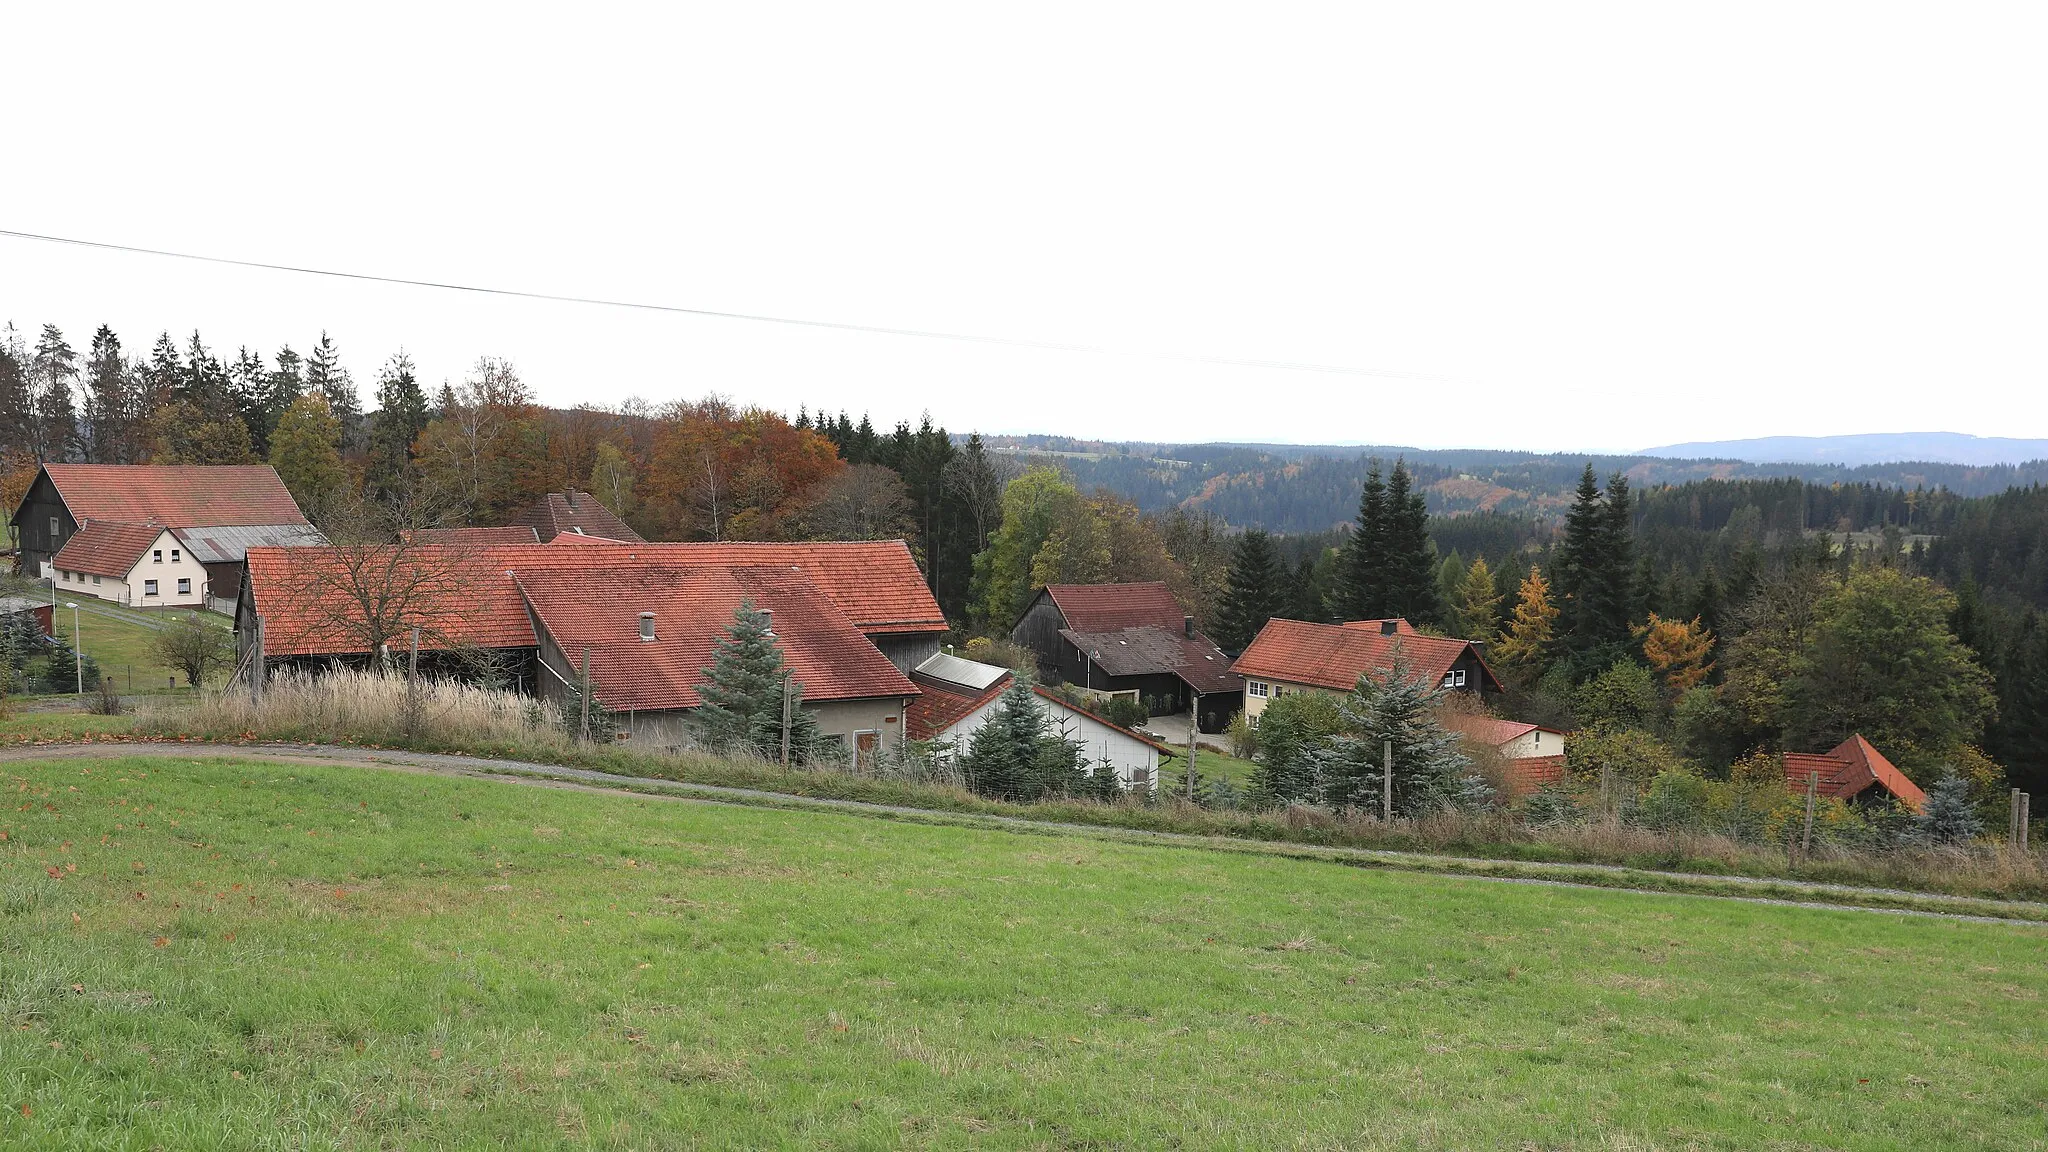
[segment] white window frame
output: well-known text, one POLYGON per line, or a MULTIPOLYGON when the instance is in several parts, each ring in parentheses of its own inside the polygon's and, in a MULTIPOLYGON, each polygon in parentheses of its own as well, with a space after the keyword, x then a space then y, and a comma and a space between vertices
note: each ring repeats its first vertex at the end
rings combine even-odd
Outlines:
POLYGON ((59 517, 52 515, 49 519, 49 533, 53 540, 61 537, 61 521, 59 517))
POLYGON ((181 558, 181 550, 177 548, 170 549, 171 562, 175 564, 180 562, 181 558))
POLYGON ((1264 699, 1269 697, 1269 687, 1264 681, 1250 680, 1247 684, 1247 694, 1252 697, 1264 699))
POLYGON ((143 594, 146 597, 159 595, 158 586, 158 581, 154 579, 146 579, 143 583, 144 587, 143 594))
POLYGON ((152 562, 158 564, 163 563, 163 551, 160 549, 153 549, 152 562))
POLYGON ((191 578, 178 578, 177 585, 178 594, 182 596, 191 594, 191 578))
POLYGON ((101 575, 92 575, 92 583, 96 585, 101 584, 102 580, 101 575))

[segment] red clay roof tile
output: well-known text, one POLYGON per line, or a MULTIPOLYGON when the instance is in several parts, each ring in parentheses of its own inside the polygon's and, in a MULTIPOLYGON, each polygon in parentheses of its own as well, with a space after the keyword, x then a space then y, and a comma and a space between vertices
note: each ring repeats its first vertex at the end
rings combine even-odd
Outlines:
POLYGON ((502 526, 419 529, 404 534, 410 543, 465 546, 536 544, 540 542, 534 529, 529 526, 502 526))
POLYGON ((584 648, 589 648, 596 693, 610 709, 694 709, 701 701, 697 690, 744 599, 769 612, 784 659, 808 701, 916 696, 919 690, 802 574, 777 569, 643 564, 610 569, 601 581, 578 569, 517 570, 514 579, 544 631, 573 666, 580 667, 584 648), (640 617, 652 611, 656 640, 640 640, 640 617))
MULTIPOLYGON (((1276 618, 1269 621, 1232 667, 1244 677, 1310 685, 1338 691, 1351 691, 1361 676, 1391 668, 1397 646, 1417 680, 1438 682, 1472 646, 1470 641, 1423 635, 1399 620, 1395 636, 1383 635, 1376 620, 1340 625, 1328 625, 1276 618)), ((1479 666, 1493 691, 1501 687, 1482 659, 1479 666)))
POLYGON ((562 536, 587 536, 628 543, 645 543, 644 539, 590 493, 573 491, 546 494, 510 521, 511 525, 532 527, 543 544, 562 536))
POLYGON ((1164 582, 1152 581, 1124 584, 1048 585, 1044 590, 1061 612, 1068 628, 1081 632, 1113 632, 1135 627, 1153 626, 1178 631, 1183 628, 1185 613, 1164 582))
POLYGON ((71 514, 81 525, 86 519, 161 524, 172 527, 303 524, 308 522, 271 465, 199 466, 74 464, 51 463, 43 466, 71 514))
POLYGON ((90 519, 59 550, 49 562, 53 568, 101 576, 126 577, 167 530, 162 525, 125 523, 90 519))
POLYGON ((1818 774, 1816 790, 1819 795, 1843 799, 1854 798, 1876 785, 1912 808, 1919 809, 1926 800, 1926 794, 1858 733, 1825 754, 1788 753, 1783 756, 1787 786, 1796 792, 1804 792, 1811 774, 1818 774))

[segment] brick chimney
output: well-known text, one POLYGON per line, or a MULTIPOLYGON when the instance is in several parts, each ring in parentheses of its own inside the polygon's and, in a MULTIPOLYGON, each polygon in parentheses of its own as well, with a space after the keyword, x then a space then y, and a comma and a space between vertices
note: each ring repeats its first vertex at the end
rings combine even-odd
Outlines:
POLYGON ((1188 638, 1193 638, 1196 632, 1195 623, 1195 618, 1191 615, 1184 615, 1184 635, 1188 638))

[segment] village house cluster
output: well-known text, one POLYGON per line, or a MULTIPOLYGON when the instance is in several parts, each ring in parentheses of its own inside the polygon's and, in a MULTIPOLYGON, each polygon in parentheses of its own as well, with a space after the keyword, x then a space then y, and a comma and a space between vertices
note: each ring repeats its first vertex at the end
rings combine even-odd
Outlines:
MULTIPOLYGON (((332 544, 307 520, 272 468, 45 464, 9 523, 21 570, 51 581, 54 595, 91 596, 141 608, 204 607, 233 616, 244 669, 321 668, 397 655, 452 675, 485 667, 523 693, 566 704, 584 683, 619 718, 618 739, 654 750, 683 750, 709 665, 743 604, 765 615, 783 661, 822 733, 841 741, 856 768, 916 741, 956 753, 990 717, 1018 673, 941 650, 950 627, 905 541, 653 543, 643 539, 590 494, 551 492, 501 526, 422 529, 374 544, 332 544)), ((1414 679, 1465 695, 1481 707, 1448 712, 1446 725, 1509 763, 1513 787, 1523 792, 1563 776, 1566 734, 1483 712, 1504 691, 1478 642, 1423 633, 1399 618, 1329 624, 1272 618, 1235 657, 1207 637, 1163 582, 1047 586, 1036 593, 1008 636, 1031 657, 1048 725, 1132 788, 1157 788, 1163 759, 1203 734, 1221 733, 1240 712, 1254 725, 1270 702, 1295 693, 1350 693, 1360 680, 1402 665, 1414 679), (1142 706, 1144 726, 1107 718, 1117 703, 1142 706)), ((1917 807, 1925 795, 1865 740, 1856 736, 1827 753, 1786 755, 1787 784, 1833 797, 1887 796, 1917 807)), ((48 607, 26 600, 7 609, 34 613, 47 633, 48 607)))

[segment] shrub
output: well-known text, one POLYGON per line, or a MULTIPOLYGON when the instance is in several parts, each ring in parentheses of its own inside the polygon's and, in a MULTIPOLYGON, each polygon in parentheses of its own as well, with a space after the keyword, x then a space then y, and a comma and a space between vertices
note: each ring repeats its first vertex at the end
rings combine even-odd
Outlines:
POLYGON ((1618 661, 1581 687, 1575 695, 1575 713, 1584 727, 1641 728, 1655 724, 1662 716, 1663 699, 1652 673, 1642 665, 1629 661, 1618 661))
POLYGON ((87 709, 90 713, 105 716, 116 716, 122 714, 123 708, 120 696, 112 678, 103 676, 94 694, 88 698, 87 709))
POLYGON ((1150 721, 1151 714, 1146 705, 1132 698, 1119 696, 1110 698, 1093 707, 1083 704, 1091 711, 1097 711, 1110 722, 1125 728, 1141 728, 1150 721))
POLYGON ((1244 710, 1239 710, 1232 717, 1227 728, 1227 736, 1231 754, 1240 759, 1251 759, 1256 756, 1259 749, 1258 731, 1249 721, 1244 710))
POLYGON ((1696 831, 1704 827, 1708 813, 1708 798, 1711 788, 1708 782, 1688 772, 1666 769, 1655 777, 1634 813, 1636 820, 1646 827, 1662 831, 1696 831))

